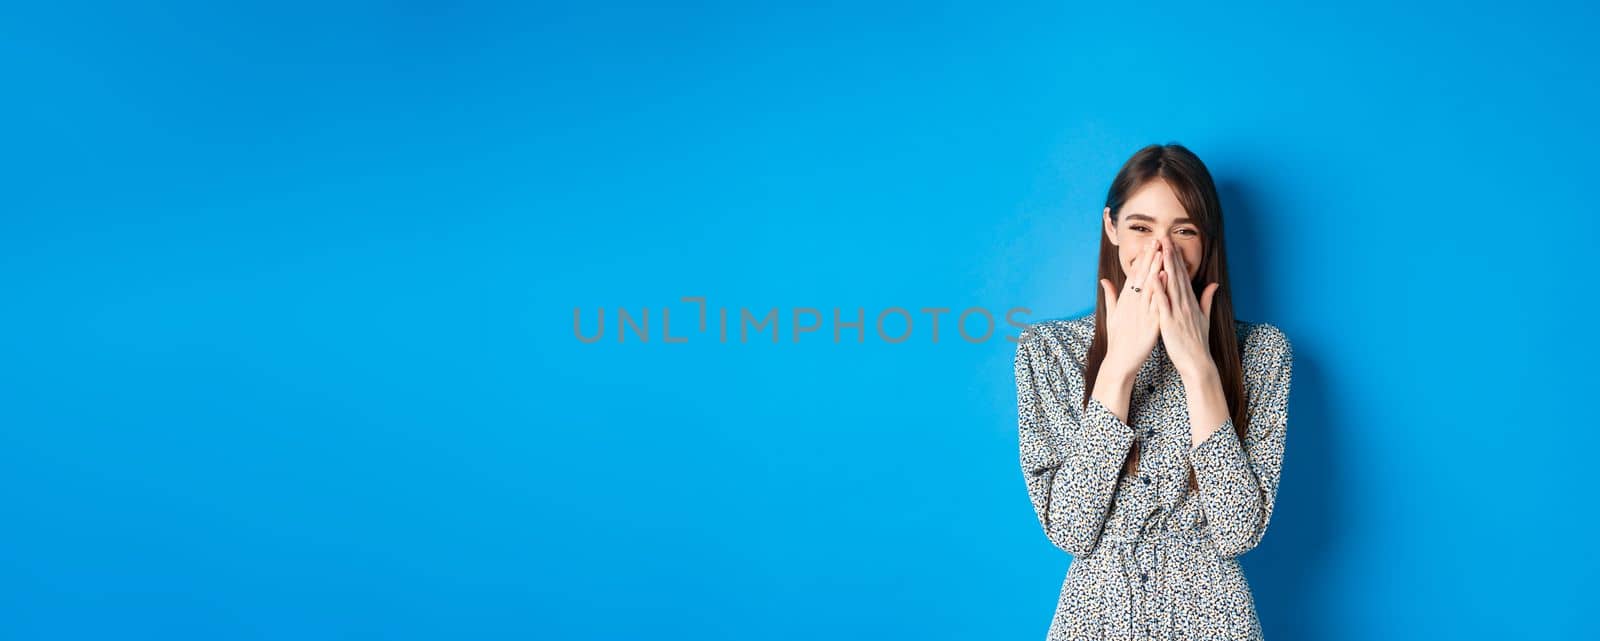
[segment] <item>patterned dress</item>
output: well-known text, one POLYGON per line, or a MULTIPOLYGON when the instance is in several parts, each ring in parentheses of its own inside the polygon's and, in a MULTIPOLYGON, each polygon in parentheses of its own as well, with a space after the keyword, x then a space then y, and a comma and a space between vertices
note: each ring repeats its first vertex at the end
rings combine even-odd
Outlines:
POLYGON ((1237 321, 1250 423, 1247 437, 1240 442, 1231 417, 1197 447, 1191 447, 1191 429, 1184 385, 1160 340, 1137 374, 1130 402, 1131 425, 1091 396, 1085 409, 1084 364, 1096 321, 1092 311, 1083 317, 1035 322, 1020 337, 1014 362, 1018 396, 1020 460, 1028 494, 1044 532, 1052 543, 1072 556, 1047 635, 1048 640, 1249 640, 1262 638, 1252 594, 1236 558, 1261 542, 1274 507, 1284 450, 1292 351, 1285 334, 1272 324, 1237 321), (1136 475, 1123 476, 1122 468, 1131 447, 1142 448, 1136 475), (1198 480, 1198 492, 1187 487, 1191 464, 1198 480))

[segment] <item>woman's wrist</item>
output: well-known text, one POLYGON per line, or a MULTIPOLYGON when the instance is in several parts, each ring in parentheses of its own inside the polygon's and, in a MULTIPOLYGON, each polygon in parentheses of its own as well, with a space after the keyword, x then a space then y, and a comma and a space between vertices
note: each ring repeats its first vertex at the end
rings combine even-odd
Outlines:
POLYGON ((1216 365, 1211 359, 1207 358, 1198 364, 1187 366, 1177 370, 1186 387, 1197 387, 1213 380, 1220 380, 1220 373, 1216 365))
POLYGON ((1125 423, 1128 417, 1129 403, 1134 382, 1134 374, 1112 363, 1108 360, 1102 366, 1099 374, 1096 378, 1093 390, 1089 390, 1090 397, 1097 400, 1125 423))
POLYGON ((1113 377, 1119 379, 1127 379, 1131 386, 1132 379, 1136 377, 1140 364, 1132 359, 1124 357, 1116 353, 1108 352, 1101 365, 1100 372, 1101 377, 1113 377))

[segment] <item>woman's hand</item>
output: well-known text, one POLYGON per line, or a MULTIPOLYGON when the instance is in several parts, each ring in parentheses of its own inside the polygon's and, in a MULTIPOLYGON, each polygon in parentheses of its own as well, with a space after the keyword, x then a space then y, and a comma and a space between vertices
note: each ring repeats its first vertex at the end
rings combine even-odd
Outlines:
POLYGON ((1157 276, 1163 265, 1163 248, 1152 238, 1143 246, 1129 271, 1122 293, 1115 291, 1108 279, 1100 279, 1106 302, 1106 331, 1108 342, 1107 354, 1101 367, 1110 364, 1124 374, 1136 373, 1154 347, 1156 339, 1161 336, 1161 313, 1157 306, 1166 304, 1166 296, 1161 293, 1160 280, 1157 276))
POLYGON ((1158 278, 1165 293, 1163 304, 1157 306, 1160 311, 1160 335, 1175 369, 1187 380, 1195 380, 1196 376, 1207 372, 1207 368, 1214 371, 1216 366, 1209 349, 1210 311, 1218 283, 1209 283, 1197 300, 1188 275, 1188 270, 1180 252, 1167 247, 1168 240, 1161 239, 1160 244, 1168 251, 1163 252, 1164 268, 1158 278))

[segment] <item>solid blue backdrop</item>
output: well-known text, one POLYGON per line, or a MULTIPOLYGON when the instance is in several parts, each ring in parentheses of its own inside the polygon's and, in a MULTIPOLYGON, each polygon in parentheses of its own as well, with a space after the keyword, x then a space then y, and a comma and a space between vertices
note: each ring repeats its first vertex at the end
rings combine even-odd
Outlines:
POLYGON ((11 639, 1042 639, 1070 558, 1049 544, 1029 507, 1017 456, 1012 327, 974 344, 953 334, 955 311, 1028 307, 1027 321, 1083 314, 1093 304, 1099 209, 1115 169, 1142 144, 1180 141, 1207 161, 1223 196, 1238 317, 1282 327, 1297 353, 1282 496, 1263 545, 1243 558, 1269 639, 1574 638, 1597 633, 1588 612, 1600 566, 1593 549, 1595 421, 1582 404, 1596 384, 1589 259, 1596 255, 1596 10, 1587 3, 1344 3, 1316 8, 1188 3, 928 3, 684 6, 194 2, 183 4, 63 3, 3 9, 4 212, 0 251, 5 297, 0 397, 0 637, 11 639), (780 340, 714 341, 684 297, 704 297, 710 310, 779 310, 780 340), (892 344, 875 335, 875 314, 896 306, 914 311, 911 338, 892 344), (866 341, 832 342, 832 309, 868 314, 866 341), (650 341, 617 340, 616 309, 650 313, 650 341), (607 339, 587 344, 574 335, 573 316, 605 309, 607 339), (791 312, 805 307, 825 314, 822 331, 791 341, 791 312), (934 343, 923 307, 950 307, 934 343), (685 344, 662 341, 663 309, 685 344))

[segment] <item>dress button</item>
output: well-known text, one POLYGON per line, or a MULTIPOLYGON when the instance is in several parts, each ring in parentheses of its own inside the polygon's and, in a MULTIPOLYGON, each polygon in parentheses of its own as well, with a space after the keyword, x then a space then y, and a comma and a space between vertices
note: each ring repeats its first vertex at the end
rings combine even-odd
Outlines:
POLYGON ((1147 573, 1142 573, 1141 572, 1140 577, 1141 582, 1143 582, 1147 581, 1148 577, 1147 573))
POLYGON ((1146 485, 1150 485, 1150 480, 1148 476, 1146 475, 1142 475, 1141 478, 1141 482, 1146 485))
POLYGON ((1155 392, 1155 383, 1149 383, 1146 388, 1146 394, 1155 392))

